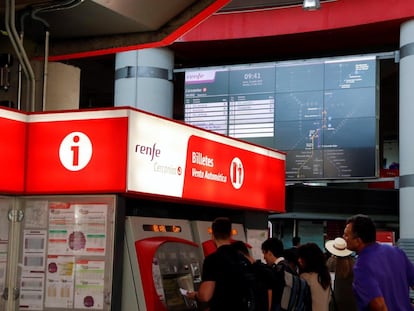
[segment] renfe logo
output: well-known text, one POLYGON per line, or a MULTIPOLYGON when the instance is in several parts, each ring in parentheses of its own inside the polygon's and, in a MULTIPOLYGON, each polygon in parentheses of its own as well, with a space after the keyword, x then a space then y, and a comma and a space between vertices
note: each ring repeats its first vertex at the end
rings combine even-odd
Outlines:
POLYGON ((230 179, 232 184, 235 189, 240 189, 243 183, 244 177, 244 170, 243 165, 240 159, 236 157, 232 160, 230 168, 230 179))
POLYGON ((156 147, 156 143, 154 143, 153 146, 148 146, 136 144, 135 148, 135 152, 138 153, 149 156, 152 162, 155 156, 156 157, 160 157, 161 155, 161 150, 156 147))
POLYGON ((62 164, 65 168, 71 171, 77 171, 81 170, 86 167, 90 160, 92 156, 92 144, 88 136, 83 133, 79 132, 72 132, 65 137, 62 141, 60 145, 59 152, 59 157, 62 164))
POLYGON ((186 84, 190 84, 209 83, 214 82, 215 78, 216 70, 207 70, 203 71, 187 71, 185 74, 185 82, 186 84))

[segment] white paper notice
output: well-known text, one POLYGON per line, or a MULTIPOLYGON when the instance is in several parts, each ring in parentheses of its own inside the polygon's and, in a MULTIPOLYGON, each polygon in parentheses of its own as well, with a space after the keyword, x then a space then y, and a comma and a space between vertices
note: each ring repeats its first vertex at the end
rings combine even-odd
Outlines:
POLYGON ((44 274, 40 274, 36 276, 34 273, 30 275, 22 276, 20 286, 21 284, 19 301, 20 305, 19 304, 20 309, 29 310, 43 310, 44 288, 44 274))
POLYGON ((28 228, 44 228, 47 226, 48 208, 48 202, 46 201, 29 201, 26 203, 25 212, 25 227, 28 228))
POLYGON ((7 258, 6 254, 1 254, 0 252, 0 293, 2 293, 4 292, 5 282, 5 278, 7 262, 7 258))
MULTIPOLYGON (((83 249, 83 255, 105 255, 106 241, 107 219, 107 214, 108 206, 105 204, 85 204, 83 205, 74 205, 75 210, 76 230, 84 234, 85 236, 85 246, 83 249)), ((74 248, 76 247, 74 244, 74 248)))
POLYGON ((105 262, 96 260, 78 260, 76 263, 76 274, 75 278, 76 282, 75 287, 75 308, 84 309, 103 309, 104 297, 104 276, 105 262))
MULTIPOLYGON (((8 231, 9 227, 8 220, 8 211, 9 207, 6 205, 4 206, 0 205, 0 241, 8 241, 8 231)), ((5 248, 0 246, 0 252, 4 250, 5 251, 7 251, 7 247, 5 248)), ((1 201, 0 203, 1 205, 1 201)))
POLYGON ((3 205, 0 205, 0 294, 3 293, 5 286, 5 278, 7 263, 8 241, 8 231, 9 227, 7 215, 8 208, 9 208, 7 204, 3 205))
POLYGON ((23 247, 23 274, 30 274, 40 272, 44 273, 45 259, 46 238, 47 232, 46 230, 24 230, 23 247))
POLYGON ((258 229, 248 229, 246 232, 247 239, 247 243, 253 248, 251 250, 253 258, 257 260, 263 260, 263 255, 261 249, 261 245, 268 237, 268 230, 266 229, 262 230, 258 229))
POLYGON ((45 306, 51 308, 73 308, 73 299, 74 277, 74 270, 75 258, 72 256, 50 256, 49 254, 47 261, 46 293, 45 306))
POLYGON ((74 208, 70 204, 55 202, 49 203, 49 226, 48 249, 48 255, 70 255, 73 253, 69 248, 69 232, 72 232, 74 225, 75 221, 75 217, 74 208))
POLYGON ((22 273, 20 287, 21 287, 20 300, 20 309, 31 310, 42 310, 43 308, 44 295, 45 263, 46 259, 45 256, 46 240, 47 230, 24 230, 23 237, 22 273))
POLYGON ((9 229, 7 214, 8 206, 0 206, 0 294, 3 293, 5 285, 5 278, 7 262, 8 242, 8 227, 9 229))
POLYGON ((108 207, 107 204, 78 204, 74 205, 68 204, 51 204, 49 211, 49 229, 48 254, 65 255, 105 255, 106 248, 107 212, 108 207))

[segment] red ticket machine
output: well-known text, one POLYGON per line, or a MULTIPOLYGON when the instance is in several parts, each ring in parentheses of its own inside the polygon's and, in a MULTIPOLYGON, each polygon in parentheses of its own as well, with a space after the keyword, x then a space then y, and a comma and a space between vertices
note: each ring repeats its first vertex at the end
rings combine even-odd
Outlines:
POLYGON ((138 217, 126 217, 126 228, 124 260, 122 310, 141 310, 154 311, 171 310, 176 311, 191 310, 195 308, 195 302, 186 298, 185 292, 197 290, 201 280, 201 261, 199 247, 193 240, 190 222, 186 220, 138 217))
MULTIPOLYGON (((211 229, 212 221, 193 221, 192 224, 194 235, 195 242, 202 246, 202 254, 204 257, 214 252, 217 248, 211 236, 212 232, 212 227, 211 229)), ((232 223, 232 239, 241 241, 246 242, 246 237, 243 225, 242 224, 232 223)))

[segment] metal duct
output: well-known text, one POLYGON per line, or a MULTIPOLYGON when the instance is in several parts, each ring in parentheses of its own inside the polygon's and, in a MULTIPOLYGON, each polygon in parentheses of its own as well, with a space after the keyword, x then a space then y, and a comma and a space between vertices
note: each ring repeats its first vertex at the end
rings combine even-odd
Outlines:
MULTIPOLYGON (((22 43, 17 33, 15 26, 15 0, 6 0, 5 24, 6 30, 20 63, 21 64, 28 83, 29 90, 29 94, 30 110, 35 112, 35 76, 29 60, 26 53, 22 43)), ((19 98, 17 107, 20 108, 21 107, 20 98, 19 98)), ((19 87, 19 92, 21 91, 19 87)))

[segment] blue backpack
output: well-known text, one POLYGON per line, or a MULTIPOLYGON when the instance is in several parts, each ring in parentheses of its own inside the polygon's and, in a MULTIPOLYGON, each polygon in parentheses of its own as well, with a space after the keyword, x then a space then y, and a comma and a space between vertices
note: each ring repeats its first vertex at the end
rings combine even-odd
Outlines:
POLYGON ((312 311, 312 302, 310 288, 306 281, 297 275, 286 270, 285 264, 282 263, 277 265, 278 269, 282 269, 284 274, 284 286, 282 294, 280 308, 284 311, 312 311))
POLYGON ((309 286, 305 280, 300 278, 299 276, 286 271, 284 271, 285 285, 283 290, 281 302, 281 306, 282 310, 291 311, 307 311, 312 310, 311 295, 309 286))

